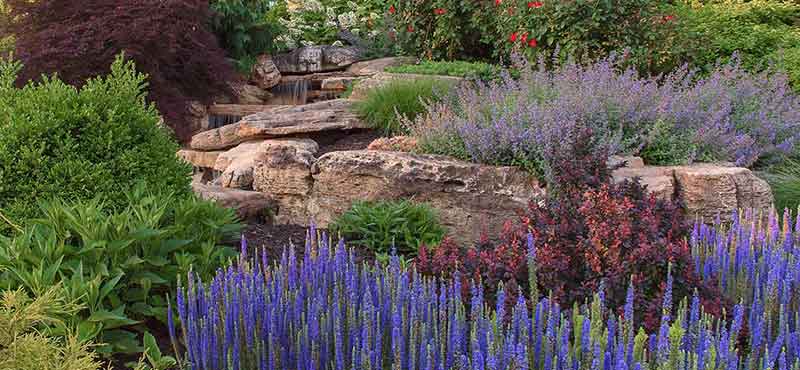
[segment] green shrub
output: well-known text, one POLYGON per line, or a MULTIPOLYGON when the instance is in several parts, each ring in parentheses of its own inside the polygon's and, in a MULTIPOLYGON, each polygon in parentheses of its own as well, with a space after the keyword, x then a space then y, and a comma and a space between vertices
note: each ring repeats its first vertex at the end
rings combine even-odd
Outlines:
POLYGON ((788 209, 792 210, 800 205, 800 158, 795 157, 793 158, 788 158, 779 165, 773 168, 765 177, 770 184, 775 198, 775 205, 778 210, 788 209))
POLYGON ((411 79, 409 80, 394 80, 383 86, 369 92, 364 100, 356 104, 355 108, 360 117, 371 127, 381 131, 387 135, 394 135, 408 132, 402 124, 403 119, 413 120, 420 114, 425 112, 427 103, 437 100, 454 86, 454 82, 435 79, 411 79))
POLYGON ((778 68, 785 72, 788 76, 793 89, 800 94, 800 46, 782 50, 776 51, 770 59, 775 61, 778 68))
POLYGON ((731 1, 712 2, 702 5, 680 3, 671 9, 674 14, 676 25, 674 43, 665 46, 682 48, 673 52, 671 66, 678 66, 688 61, 698 67, 707 67, 719 61, 726 63, 733 54, 737 53, 746 66, 760 68, 767 64, 769 56, 782 48, 788 48, 800 44, 800 29, 795 26, 800 20, 800 4, 771 0, 760 0, 745 2, 729 0, 731 1))
POLYGON ((333 235, 339 235, 347 241, 349 245, 358 245, 376 253, 379 257, 384 257, 395 248, 398 254, 408 257, 416 256, 418 249, 421 245, 437 245, 443 238, 445 231, 438 221, 438 216, 431 207, 423 203, 417 203, 407 200, 398 200, 394 201, 357 202, 346 212, 340 216, 329 226, 333 235))
POLYGON ((498 24, 492 38, 493 46, 501 57, 515 52, 530 56, 537 55, 551 56, 557 49, 562 57, 571 56, 593 59, 606 56, 610 52, 629 48, 634 54, 646 53, 665 26, 652 20, 660 14, 660 2, 655 0, 583 1, 553 1, 503 0, 496 6, 494 20, 498 24))
POLYGON ((692 154, 698 151, 696 146, 692 141, 692 136, 685 133, 681 134, 674 126, 666 121, 660 121, 653 124, 648 135, 647 142, 639 154, 645 162, 650 165, 681 165, 693 161, 692 154))
POLYGON ((151 320, 166 322, 167 295, 176 289, 178 276, 184 276, 190 269, 200 276, 208 276, 234 253, 232 249, 216 245, 239 231, 233 212, 190 196, 178 196, 164 193, 152 194, 138 186, 127 195, 125 208, 110 212, 102 199, 74 202, 59 200, 40 202, 39 218, 32 221, 12 237, 0 237, 0 289, 22 288, 36 296, 56 285, 62 285, 63 300, 79 302, 84 309, 67 319, 71 327, 77 327, 79 340, 95 339, 108 345, 98 348, 101 353, 139 351, 139 341, 133 331, 140 322, 151 320))
MULTIPOLYGON (((78 89, 55 78, 46 78, 40 83, 31 83, 21 89, 13 86, 20 64, 8 61, 0 64, 0 147, 0 208, 5 216, 18 226, 37 213, 36 200, 58 197, 69 200, 102 197, 109 208, 116 208, 128 202, 125 195, 137 182, 143 182, 152 188, 183 195, 191 193, 189 188, 191 168, 174 155, 179 147, 165 128, 160 127, 158 113, 154 107, 145 103, 145 76, 137 72, 131 62, 125 62, 121 55, 112 66, 110 75, 89 80, 82 88, 78 89)), ((0 234, 10 232, 9 223, 0 221, 0 234)))
POLYGON ((396 40, 397 47, 402 53, 430 60, 478 59, 483 60, 493 57, 493 39, 497 27, 506 20, 499 11, 494 0, 439 0, 435 1, 415 0, 395 0, 387 3, 380 11, 388 16, 387 30, 396 40))
POLYGON ((90 344, 79 341, 74 335, 62 339, 48 334, 46 329, 57 327, 64 328, 64 322, 60 319, 78 312, 79 306, 62 298, 59 287, 50 287, 39 296, 33 299, 21 289, 3 291, 0 303, 0 369, 37 370, 98 370, 103 367, 96 355, 92 352, 90 344))
POLYGON ((383 0, 356 1, 346 0, 295 0, 290 3, 285 1, 278 2, 273 16, 285 27, 285 31, 276 40, 281 46, 289 49, 305 45, 320 45, 333 44, 341 39, 340 31, 346 31, 365 45, 358 45, 370 50, 375 42, 385 43, 384 20, 383 14, 388 7, 383 0))
POLYGON ((221 46, 227 50, 230 56, 240 61, 252 59, 252 57, 263 53, 272 53, 277 51, 273 41, 281 32, 280 24, 270 19, 269 15, 275 6, 275 2, 266 0, 214 0, 209 4, 213 13, 212 28, 219 38, 221 46))
POLYGON ((499 78, 502 68, 498 66, 480 62, 454 61, 424 61, 415 65, 408 65, 396 66, 387 68, 387 72, 432 75, 440 75, 460 77, 475 79, 486 81, 493 80, 499 78))
POLYGON ((7 29, 9 24, 9 19, 8 10, 7 6, 3 0, 0 0, 0 58, 3 58, 7 55, 13 51, 14 45, 14 39, 7 29))

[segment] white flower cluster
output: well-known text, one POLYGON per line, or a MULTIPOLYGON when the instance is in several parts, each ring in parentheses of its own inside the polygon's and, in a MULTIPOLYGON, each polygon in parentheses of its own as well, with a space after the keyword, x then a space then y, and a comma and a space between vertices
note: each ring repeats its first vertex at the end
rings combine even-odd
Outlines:
MULTIPOLYGON (((295 48, 301 45, 305 46, 314 45, 313 40, 307 40, 306 36, 315 32, 325 33, 325 29, 336 31, 340 29, 344 29, 360 37, 375 38, 381 32, 371 27, 379 17, 375 12, 368 11, 363 5, 359 5, 353 1, 348 1, 342 5, 342 0, 282 0, 287 1, 288 17, 279 20, 287 31, 275 39, 276 43, 291 48, 295 48), (320 15, 324 16, 324 21, 318 21, 320 15), (345 9, 337 13, 336 9, 345 9), (315 22, 310 19, 317 19, 315 22)), ((338 45, 342 43, 337 40, 338 45)))

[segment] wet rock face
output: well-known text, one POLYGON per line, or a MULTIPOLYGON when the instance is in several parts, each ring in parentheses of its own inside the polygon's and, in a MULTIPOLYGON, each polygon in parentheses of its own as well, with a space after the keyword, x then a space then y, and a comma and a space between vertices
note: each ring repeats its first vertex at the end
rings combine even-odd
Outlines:
POLYGON ((359 49, 355 47, 315 46, 308 46, 299 48, 287 53, 276 55, 272 60, 281 74, 291 74, 325 72, 340 70, 344 69, 361 59, 361 53, 359 49))

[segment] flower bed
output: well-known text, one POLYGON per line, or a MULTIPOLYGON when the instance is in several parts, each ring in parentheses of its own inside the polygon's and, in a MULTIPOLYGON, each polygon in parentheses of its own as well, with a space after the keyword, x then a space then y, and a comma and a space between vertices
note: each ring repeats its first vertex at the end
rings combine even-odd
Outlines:
POLYGON ((541 61, 538 67, 523 65, 520 79, 461 86, 452 98, 430 106, 428 114, 408 124, 426 152, 453 156, 482 163, 522 165, 543 176, 561 170, 552 162, 559 153, 574 153, 579 145, 589 146, 586 150, 616 154, 639 154, 652 164, 683 164, 695 161, 728 161, 747 167, 768 163, 790 153, 800 136, 800 99, 790 91, 785 75, 769 73, 750 74, 734 63, 719 66, 707 77, 699 78, 689 71, 679 70, 660 78, 642 78, 634 69, 624 68, 624 57, 611 57, 586 66, 571 62, 547 69, 541 61), (580 143, 588 135, 589 144, 580 143))
MULTIPOLYGON (((220 272, 207 285, 190 275, 187 288, 178 291, 178 314, 183 324, 181 335, 187 346, 187 359, 193 369, 555 369, 708 369, 769 368, 788 369, 798 365, 797 324, 799 275, 794 271, 799 231, 786 217, 782 228, 774 217, 762 228, 749 214, 729 229, 718 226, 697 226, 692 237, 693 253, 707 281, 717 281, 732 298, 741 302, 723 317, 706 314, 697 295, 681 302, 672 301, 673 279, 669 272, 664 283, 659 329, 649 334, 640 329, 634 308, 640 304, 636 286, 630 284, 622 307, 608 307, 602 287, 587 304, 569 309, 548 298, 527 301, 521 294, 508 310, 502 290, 494 306, 484 304, 484 287, 478 283, 464 293, 460 280, 437 280, 421 277, 413 269, 403 268, 395 257, 388 266, 358 266, 344 244, 330 245, 324 235, 319 241, 307 241, 301 263, 290 249, 275 266, 257 254, 247 258, 245 246, 239 263, 220 272), (738 244, 745 240, 756 240, 757 244, 738 244)), ((528 237, 528 262, 535 264, 533 239, 528 237)))

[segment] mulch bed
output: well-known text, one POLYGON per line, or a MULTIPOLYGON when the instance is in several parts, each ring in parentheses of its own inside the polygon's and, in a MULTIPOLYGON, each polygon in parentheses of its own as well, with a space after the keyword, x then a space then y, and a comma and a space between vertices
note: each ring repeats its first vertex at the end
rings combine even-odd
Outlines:
MULTIPOLYGON (((248 242, 248 248, 255 248, 259 250, 266 247, 267 257, 270 261, 279 261, 285 248, 289 248, 292 244, 295 249, 295 253, 298 259, 302 258, 304 252, 305 240, 307 234, 308 228, 304 226, 292 224, 281 225, 267 224, 260 223, 256 224, 250 224, 247 225, 243 232, 248 242)), ((375 257, 373 253, 362 248, 354 248, 355 256, 357 261, 374 261, 375 257)), ((328 231, 324 229, 317 229, 321 232, 328 231)))

